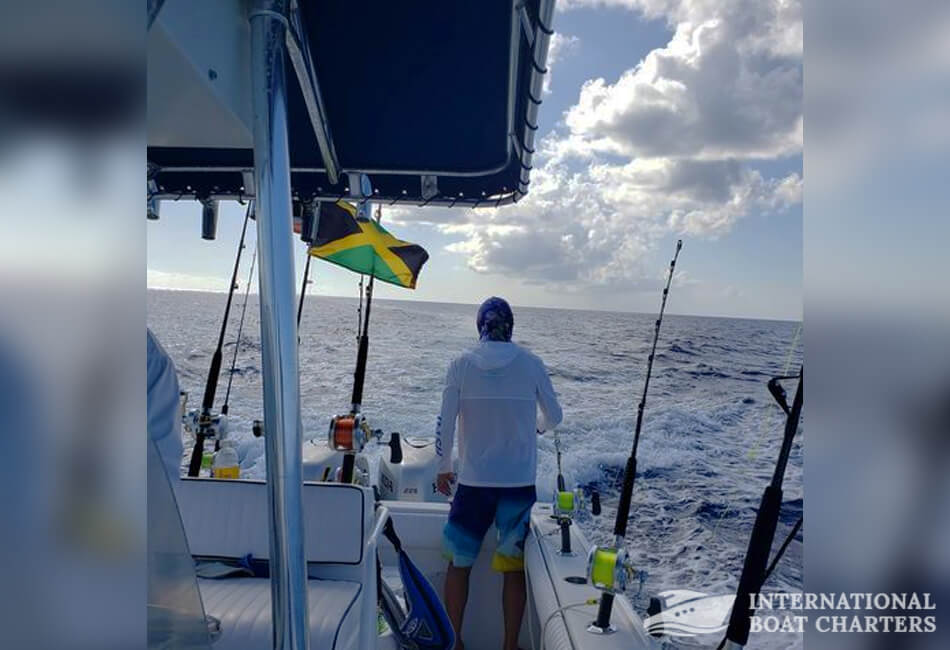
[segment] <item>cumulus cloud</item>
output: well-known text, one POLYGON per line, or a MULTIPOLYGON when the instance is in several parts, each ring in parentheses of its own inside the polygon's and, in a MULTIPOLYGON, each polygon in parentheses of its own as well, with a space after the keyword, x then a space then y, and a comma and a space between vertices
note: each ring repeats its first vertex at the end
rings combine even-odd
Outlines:
POLYGON ((653 270, 644 266, 644 261, 659 239, 672 232, 698 236, 718 236, 728 231, 737 219, 751 212, 779 212, 800 199, 801 178, 797 173, 781 179, 769 179, 735 161, 689 161, 636 159, 624 165, 596 164, 572 171, 567 164, 547 164, 534 171, 531 194, 516 206, 467 212, 470 220, 466 224, 444 223, 438 226, 443 233, 462 235, 463 239, 449 246, 449 251, 467 255, 469 267, 478 272, 514 274, 523 279, 585 285, 629 285, 653 277, 653 270))
POLYGON ((677 21, 672 39, 665 47, 651 51, 639 64, 625 72, 614 84, 600 78, 588 81, 581 90, 578 102, 567 112, 566 121, 572 133, 602 152, 633 156, 718 157, 771 158, 799 152, 802 144, 802 108, 801 17, 788 9, 789 4, 778 0, 737 0, 714 3, 694 2, 643 2, 635 3, 647 15, 657 14, 663 5, 668 17, 677 21), (789 44, 799 37, 798 51, 789 44))
MULTIPOLYGON (((646 261, 660 240, 674 233, 706 238, 722 236, 747 215, 778 213, 801 201, 802 179, 800 172, 768 177, 761 162, 800 155, 802 143, 801 5, 794 0, 570 0, 562 11, 581 6, 618 6, 634 10, 651 19, 662 18, 671 26, 672 37, 665 47, 655 49, 613 81, 600 78, 586 81, 561 125, 540 141, 529 195, 515 206, 474 211, 428 210, 404 218, 424 218, 445 233, 459 237, 447 250, 467 256, 469 267, 478 272, 507 274, 531 282, 555 282, 566 289, 596 286, 651 286, 657 282, 657 271, 646 261)), ((555 40, 554 61, 576 46, 564 37, 555 40)))
POLYGON ((547 64, 547 68, 548 72, 543 80, 543 92, 550 95, 551 89, 551 82, 554 65, 577 51, 580 45, 580 39, 573 35, 566 35, 556 31, 551 37, 549 45, 547 64))

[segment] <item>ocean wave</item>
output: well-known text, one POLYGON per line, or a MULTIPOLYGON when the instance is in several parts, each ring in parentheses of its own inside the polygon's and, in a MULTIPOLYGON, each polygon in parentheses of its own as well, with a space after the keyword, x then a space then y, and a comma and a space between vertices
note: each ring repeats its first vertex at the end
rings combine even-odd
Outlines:
MULTIPOLYGON (((796 324, 670 316, 665 318, 642 426, 630 532, 630 549, 648 575, 641 594, 629 593, 637 609, 645 609, 650 595, 671 587, 719 593, 735 585, 757 505, 771 474, 773 454, 749 452, 763 446, 763 413, 772 408, 765 385, 772 368, 781 371, 796 324)), ((566 418, 558 429, 563 449, 562 467, 569 484, 600 491, 604 510, 599 518, 586 513, 577 522, 592 541, 610 545, 624 466, 630 453, 655 315, 538 310, 518 308, 515 341, 526 342, 547 363, 566 418)), ((363 409, 372 427, 413 435, 432 435, 438 414, 446 368, 452 358, 475 343, 474 306, 382 301, 374 311, 363 409)), ((329 417, 348 409, 357 349, 355 301, 309 296, 300 331, 300 387, 305 436, 324 436, 329 417)), ((202 395, 222 313, 222 297, 196 293, 148 291, 148 325, 173 357, 182 389, 194 396, 202 395)), ((262 416, 261 358, 256 305, 249 305, 230 400, 232 434, 238 441, 244 476, 264 478, 264 440, 251 438, 250 423, 262 416)), ((780 528, 776 538, 783 537, 802 513, 800 448, 790 460, 780 528)), ((555 490, 556 462, 552 432, 538 438, 538 498, 549 500, 555 490)), ((790 551, 772 578, 777 589, 801 590, 801 552, 790 551)), ((222 400, 231 358, 226 357, 218 395, 222 400)), ((233 317, 226 338, 232 351, 237 322, 233 317)))

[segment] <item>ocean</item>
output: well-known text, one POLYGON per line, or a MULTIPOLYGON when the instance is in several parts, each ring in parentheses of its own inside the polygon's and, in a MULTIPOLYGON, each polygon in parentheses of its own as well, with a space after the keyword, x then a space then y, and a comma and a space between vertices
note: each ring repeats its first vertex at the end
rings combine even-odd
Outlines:
MULTIPOLYGON (((734 593, 759 500, 772 475, 785 418, 765 387, 770 376, 796 372, 802 360, 800 323, 792 322, 668 315, 664 318, 649 390, 638 455, 638 471, 627 538, 628 548, 641 576, 627 591, 635 607, 644 617, 650 596, 669 589, 688 589, 713 594, 734 593)), ((592 542, 610 544, 622 472, 631 444, 656 315, 515 307, 514 339, 544 359, 565 414, 560 430, 564 473, 570 484, 598 487, 604 510, 598 518, 586 513, 578 523, 592 542)), ((413 435, 433 435, 447 365, 455 355, 476 343, 475 306, 388 300, 373 302, 364 411, 373 427, 413 435)), ((324 436, 330 416, 348 410, 356 355, 357 299, 308 296, 301 326, 300 373, 304 437, 324 436)), ((148 325, 175 361, 182 390, 189 392, 189 407, 199 407, 226 299, 225 294, 148 290, 148 325)), ((242 475, 263 478, 262 441, 251 438, 251 422, 261 417, 259 310, 256 296, 250 296, 230 398, 230 435, 241 441, 242 475)), ((784 486, 784 501, 774 548, 778 546, 802 513, 802 433, 793 447, 784 486)), ((768 592, 802 591, 802 533, 798 534, 765 587, 768 592)), ((539 439, 538 498, 550 499, 557 467, 551 434, 539 439)), ((231 311, 217 404, 224 398, 243 297, 237 294, 231 311)), ((802 647, 800 635, 771 634, 751 639, 750 647, 802 647)), ((664 647, 709 647, 709 637, 659 643, 664 647)), ((790 402, 795 384, 787 384, 790 402)))

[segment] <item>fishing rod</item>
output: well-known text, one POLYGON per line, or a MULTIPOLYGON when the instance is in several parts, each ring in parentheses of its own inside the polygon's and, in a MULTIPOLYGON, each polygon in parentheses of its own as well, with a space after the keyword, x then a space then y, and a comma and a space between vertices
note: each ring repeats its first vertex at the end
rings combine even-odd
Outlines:
MULTIPOLYGON (((338 416, 331 419, 330 431, 331 447, 345 451, 339 479, 344 483, 352 483, 355 466, 355 452, 361 450, 369 431, 365 421, 360 413, 368 354, 368 331, 374 282, 374 276, 371 272, 366 291, 366 303, 362 326, 360 330, 357 361, 354 373, 354 381, 351 399, 351 409, 348 416, 338 416), (335 439, 338 435, 343 437, 343 444, 337 446, 335 439)), ((363 197, 358 208, 360 217, 370 218, 370 207, 367 199, 372 193, 368 178, 364 175, 361 179, 363 197)), ((376 220, 378 224, 381 217, 380 207, 377 206, 376 220)))
POLYGON ((222 414, 227 415, 229 411, 229 399, 240 345, 250 288, 253 277, 257 254, 257 247, 255 243, 255 249, 253 254, 247 281, 244 298, 234 350, 230 367, 225 399, 221 409, 222 414))
MULTIPOLYGON (((561 443, 559 433, 555 428, 554 435, 554 442, 556 454, 557 472, 556 484, 558 493, 563 493, 567 491, 566 484, 562 469, 562 458, 561 443)), ((591 501, 592 514, 598 517, 601 513, 600 494, 594 486, 589 486, 589 494, 591 501)), ((569 541, 567 545, 569 548, 569 541)))
POLYGON ((362 334, 362 311, 364 299, 364 277, 361 273, 359 284, 359 300, 357 314, 357 342, 362 334))
POLYGON ((553 516, 559 525, 561 537, 561 547, 558 555, 565 556, 575 556, 571 546, 570 528, 575 514, 580 505, 577 501, 579 494, 567 490, 566 483, 562 470, 562 459, 560 438, 556 429, 553 434, 556 453, 557 469, 557 488, 555 494, 553 508, 553 516))
POLYGON ((363 320, 360 332, 357 362, 354 374, 354 384, 351 398, 352 412, 358 413, 361 407, 367 360, 369 339, 368 332, 374 283, 374 276, 370 276, 365 291, 365 307, 363 311, 363 320))
POLYGON ((779 378, 772 379, 768 385, 769 391, 787 414, 782 444, 771 482, 764 490, 750 538, 726 634, 718 649, 744 647, 748 641, 752 618, 756 612, 750 596, 759 592, 766 578, 790 542, 791 536, 785 541, 770 569, 766 568, 779 517, 783 493, 782 486, 794 438, 798 430, 803 402, 803 367, 797 376, 798 384, 792 405, 788 407, 785 392, 778 382, 779 378), (750 607, 742 607, 739 603, 748 603, 750 607))
POLYGON ((195 433, 195 440, 189 464, 188 477, 197 477, 200 470, 205 440, 212 427, 211 413, 221 369, 222 351, 229 315, 235 290, 237 286, 237 277, 242 252, 245 247, 245 238, 249 220, 254 210, 254 202, 250 201, 247 208, 239 242, 223 319, 221 325, 217 345, 213 355, 205 388, 197 429, 195 433))
POLYGON ((300 341, 299 333, 307 286, 309 282, 309 276, 311 261, 310 249, 318 238, 320 217, 320 204, 315 201, 300 202, 301 220, 301 240, 307 245, 307 253, 297 312, 298 346, 300 341))
POLYGON ((298 306, 297 317, 298 339, 299 344, 299 331, 306 292, 306 288, 308 284, 308 279, 312 256, 309 253, 309 248, 305 265, 298 306))
POLYGON ((554 436, 554 441, 556 453, 557 471, 557 487, 558 491, 566 491, 566 483, 562 471, 562 459, 560 438, 558 433, 555 429, 554 436))
POLYGON ((654 335, 651 351, 648 358, 644 387, 638 408, 632 452, 626 463, 623 482, 614 530, 615 539, 614 548, 591 547, 588 563, 592 584, 603 591, 600 601, 596 620, 587 628, 591 633, 608 634, 614 630, 610 623, 614 596, 622 591, 626 584, 627 554, 623 547, 626 533, 637 466, 637 454, 647 396, 659 334, 677 259, 682 246, 682 240, 678 240, 673 258, 671 262, 658 316, 655 322, 654 335))
MULTIPOLYGON (((360 331, 357 363, 354 375, 354 384, 351 398, 352 412, 357 414, 361 407, 368 352, 369 337, 368 332, 375 275, 371 274, 365 290, 365 309, 363 313, 363 323, 360 331)), ((381 208, 377 205, 376 220, 378 224, 381 219, 381 208)))

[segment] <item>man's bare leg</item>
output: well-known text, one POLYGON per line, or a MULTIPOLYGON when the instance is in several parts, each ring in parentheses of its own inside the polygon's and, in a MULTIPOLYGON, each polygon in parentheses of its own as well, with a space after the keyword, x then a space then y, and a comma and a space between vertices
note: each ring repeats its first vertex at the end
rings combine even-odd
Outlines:
POLYGON ((524 571, 510 571, 503 574, 503 606, 505 635, 504 650, 518 650, 518 638, 526 602, 526 587, 524 571))
POLYGON ((450 562, 447 570, 444 587, 444 591, 446 610, 455 631, 456 641, 455 650, 465 650, 461 638, 461 633, 465 608, 467 602, 471 567, 457 567, 450 562))

